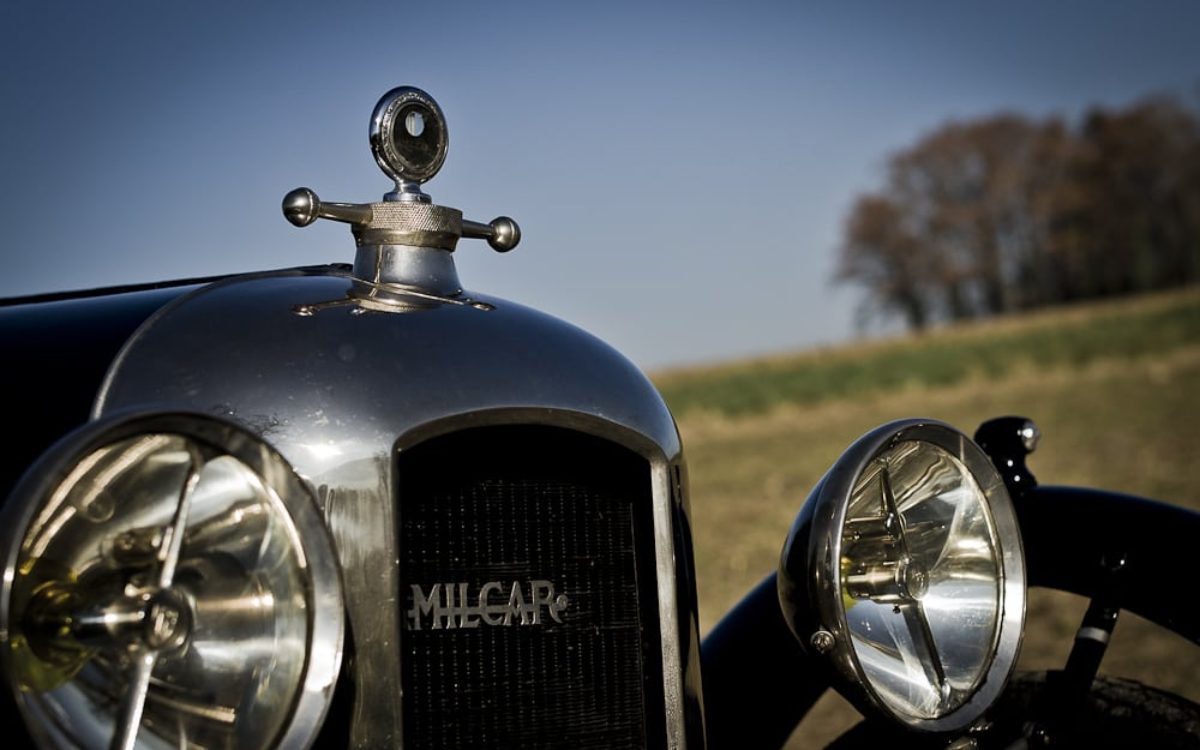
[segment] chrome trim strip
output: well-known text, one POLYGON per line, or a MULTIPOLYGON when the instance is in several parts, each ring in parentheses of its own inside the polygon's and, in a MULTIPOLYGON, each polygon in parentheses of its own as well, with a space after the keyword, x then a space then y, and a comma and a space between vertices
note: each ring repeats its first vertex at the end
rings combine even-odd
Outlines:
POLYGON ((665 720, 668 748, 672 750, 684 750, 687 746, 684 717, 684 687, 680 653, 678 600, 676 582, 673 513, 672 473, 669 463, 661 457, 651 459, 653 517, 663 681, 665 720))
POLYGON ((399 627, 399 572, 396 563, 396 513, 391 459, 386 455, 378 455, 338 472, 326 473, 314 489, 341 566, 347 616, 350 624, 349 641, 353 644, 352 678, 356 695, 350 729, 350 746, 359 750, 388 747, 400 748, 402 729, 399 627))

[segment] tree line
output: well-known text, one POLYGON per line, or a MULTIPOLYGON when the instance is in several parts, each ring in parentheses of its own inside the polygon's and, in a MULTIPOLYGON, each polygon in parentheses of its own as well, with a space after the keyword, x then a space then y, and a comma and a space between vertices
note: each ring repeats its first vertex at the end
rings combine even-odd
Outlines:
POLYGON ((839 252, 837 279, 863 285, 867 293, 859 318, 899 313, 913 330, 937 321, 966 319, 1074 301, 1180 286, 1200 281, 1200 116, 1177 99, 1158 97, 1117 109, 1094 108, 1072 125, 1057 116, 1038 120, 1012 113, 945 125, 889 159, 884 187, 858 197, 847 219, 839 252))

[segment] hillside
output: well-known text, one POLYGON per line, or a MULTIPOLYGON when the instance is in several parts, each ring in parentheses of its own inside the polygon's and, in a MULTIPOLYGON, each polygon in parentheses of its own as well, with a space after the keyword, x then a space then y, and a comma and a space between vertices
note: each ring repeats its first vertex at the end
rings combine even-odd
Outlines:
POLYGON ((1133 359, 1153 357, 1200 343, 1200 287, 1177 292, 1069 307, 934 330, 925 334, 772 357, 660 372, 651 376, 677 416, 699 411, 730 416, 761 414, 783 404, 806 405, 903 389, 947 387, 971 379, 1000 380, 1023 369, 1074 368, 1107 359, 1133 359))

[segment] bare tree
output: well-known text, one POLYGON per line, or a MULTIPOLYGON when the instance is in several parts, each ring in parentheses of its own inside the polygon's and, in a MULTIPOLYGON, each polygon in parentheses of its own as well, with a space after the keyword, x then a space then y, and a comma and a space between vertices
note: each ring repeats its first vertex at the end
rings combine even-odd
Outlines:
POLYGON ((870 195, 860 197, 846 224, 846 238, 841 251, 837 278, 855 281, 866 285, 870 292, 870 300, 880 312, 898 311, 902 314, 911 329, 920 330, 926 326, 930 317, 927 289, 929 278, 925 255, 919 251, 917 238, 906 225, 905 216, 898 206, 883 196, 870 195))
POLYGON ((868 291, 867 310, 900 312, 913 329, 939 319, 962 319, 1082 298, 1165 287, 1200 280, 1200 118, 1174 101, 1157 99, 1115 112, 1094 110, 1076 133, 1057 118, 1035 121, 1013 113, 944 126, 891 158, 883 190, 860 197, 847 219, 837 278, 862 284, 868 291))

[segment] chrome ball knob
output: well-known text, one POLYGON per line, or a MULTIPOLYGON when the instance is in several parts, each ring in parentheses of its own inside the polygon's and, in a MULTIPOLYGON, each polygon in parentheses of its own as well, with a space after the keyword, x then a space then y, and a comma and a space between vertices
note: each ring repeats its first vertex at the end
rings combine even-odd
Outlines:
POLYGON ((284 197, 282 203, 282 210, 285 217, 289 222, 298 227, 303 227, 312 224, 318 217, 320 201, 315 192, 306 187, 301 187, 288 192, 284 197))

